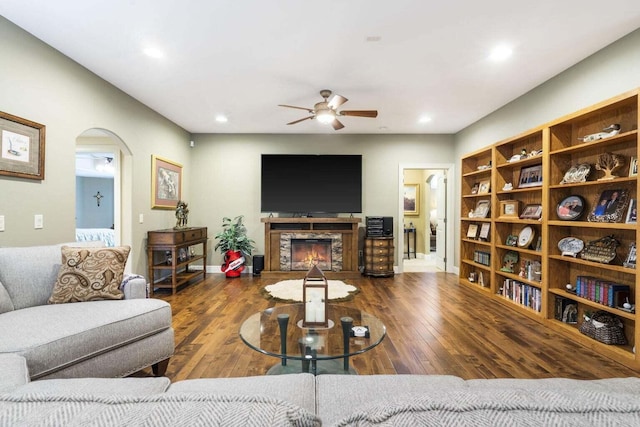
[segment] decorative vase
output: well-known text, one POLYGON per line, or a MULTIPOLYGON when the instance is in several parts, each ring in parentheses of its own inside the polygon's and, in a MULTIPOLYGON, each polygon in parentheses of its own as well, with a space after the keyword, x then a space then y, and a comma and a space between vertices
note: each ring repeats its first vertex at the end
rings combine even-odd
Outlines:
POLYGON ((221 267, 221 271, 225 273, 226 277, 239 277, 244 269, 245 258, 243 257, 241 252, 239 251, 228 250, 224 256, 224 261, 221 267))

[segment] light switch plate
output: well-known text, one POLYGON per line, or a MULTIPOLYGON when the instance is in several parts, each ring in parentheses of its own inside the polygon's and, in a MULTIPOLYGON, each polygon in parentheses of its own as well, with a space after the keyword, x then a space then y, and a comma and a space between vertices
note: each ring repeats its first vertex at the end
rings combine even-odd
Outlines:
POLYGON ((43 215, 41 214, 38 214, 34 215, 34 228, 37 229, 42 229, 43 227, 43 215))
POLYGON ((5 219, 4 215, 0 215, 0 231, 4 231, 5 229, 5 219))

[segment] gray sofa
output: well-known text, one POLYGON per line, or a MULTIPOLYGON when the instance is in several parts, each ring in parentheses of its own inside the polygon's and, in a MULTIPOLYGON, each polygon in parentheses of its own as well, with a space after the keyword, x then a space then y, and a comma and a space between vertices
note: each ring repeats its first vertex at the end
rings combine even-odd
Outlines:
POLYGON ((160 300, 147 298, 147 283, 143 277, 127 277, 123 282, 124 299, 56 304, 47 304, 55 283, 61 263, 61 244, 48 246, 0 248, 0 354, 17 354, 25 357, 31 379, 85 377, 122 377, 152 365, 156 374, 163 375, 174 348, 174 333, 171 323, 171 309, 168 303, 160 300))
POLYGON ((28 368, 25 359, 17 355, 0 355, 0 425, 72 425, 112 426, 129 425, 179 426, 199 425, 204 426, 417 426, 423 425, 478 426, 526 425, 535 426, 599 426, 640 426, 640 378, 622 378, 588 381, 565 379, 515 380, 507 379, 491 379, 467 380, 452 376, 428 375, 373 375, 367 376, 292 374, 276 376, 185 380, 171 384, 167 378, 84 378, 29 381, 28 368))

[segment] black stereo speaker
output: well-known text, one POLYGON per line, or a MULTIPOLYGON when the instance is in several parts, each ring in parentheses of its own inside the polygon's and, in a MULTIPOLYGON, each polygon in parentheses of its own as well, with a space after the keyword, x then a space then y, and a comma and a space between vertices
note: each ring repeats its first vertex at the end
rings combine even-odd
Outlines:
POLYGON ((393 217, 383 217, 383 235, 386 237, 392 237, 393 235, 393 217))
POLYGON ((253 275, 260 275, 261 272, 264 268, 264 255, 254 255, 252 260, 253 264, 253 275))

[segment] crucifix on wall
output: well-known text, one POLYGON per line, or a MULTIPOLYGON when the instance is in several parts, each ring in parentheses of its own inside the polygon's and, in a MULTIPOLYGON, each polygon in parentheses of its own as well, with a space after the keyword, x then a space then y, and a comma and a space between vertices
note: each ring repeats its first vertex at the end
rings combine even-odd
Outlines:
POLYGON ((100 202, 101 200, 104 196, 98 191, 96 195, 92 196, 97 199, 97 204, 98 208, 100 206, 100 202))

